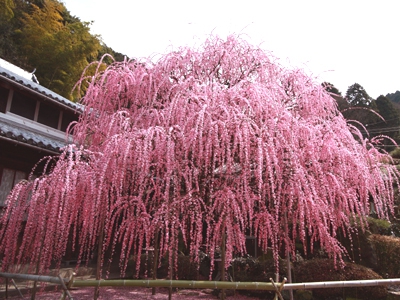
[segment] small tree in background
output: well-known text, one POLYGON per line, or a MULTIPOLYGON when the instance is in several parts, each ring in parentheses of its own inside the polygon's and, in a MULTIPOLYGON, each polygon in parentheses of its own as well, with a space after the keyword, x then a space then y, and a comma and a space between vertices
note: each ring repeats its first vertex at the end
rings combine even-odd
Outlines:
POLYGON ((369 106, 373 105, 373 100, 368 94, 364 88, 360 84, 356 83, 348 87, 346 94, 346 98, 350 105, 353 106, 369 107, 369 106))
POLYGON ((245 253, 245 235, 252 234, 256 236, 263 251, 272 251, 277 265, 280 253, 295 253, 295 239, 311 242, 311 251, 316 241, 333 258, 340 261, 345 251, 336 238, 338 231, 350 232, 355 218, 365 224, 371 198, 380 217, 387 217, 393 206, 393 183, 397 177, 396 169, 387 162, 391 157, 374 149, 373 141, 364 140, 357 129, 348 125, 337 109, 335 100, 318 84, 300 70, 283 69, 270 54, 233 36, 224 40, 212 37, 199 49, 183 48, 163 56, 157 63, 130 61, 116 63, 93 77, 83 101, 86 108, 80 120, 74 127, 75 145, 66 148, 49 174, 17 185, 8 198, 7 209, 1 221, 0 252, 3 256, 2 270, 11 270, 15 264, 25 263, 38 264, 41 270, 47 270, 53 261, 60 264, 70 238, 79 245, 80 260, 87 260, 99 244, 101 260, 108 248, 111 252, 120 244, 120 266, 123 274, 131 254, 140 255, 144 247, 150 247, 159 239, 160 257, 169 257, 170 264, 176 266, 178 240, 181 236, 193 260, 198 261, 198 250, 204 243, 213 263, 216 247, 226 246, 226 262, 230 261, 235 253, 245 253), (15 237, 22 233, 22 244, 18 246, 15 237))

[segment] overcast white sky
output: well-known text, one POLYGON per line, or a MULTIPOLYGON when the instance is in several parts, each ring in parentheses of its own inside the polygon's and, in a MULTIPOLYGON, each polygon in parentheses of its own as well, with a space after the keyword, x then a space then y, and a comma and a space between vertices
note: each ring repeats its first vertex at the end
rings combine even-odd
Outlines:
POLYGON ((199 46, 212 33, 224 38, 230 34, 241 34, 249 42, 273 53, 277 57, 285 64, 305 69, 308 74, 318 78, 319 82, 327 81, 333 83, 344 95, 349 86, 356 82, 362 85, 373 98, 400 90, 400 25, 399 21, 400 1, 396 0, 277 0, 273 1, 235 0, 203 0, 199 1, 179 0, 62 0, 68 10, 83 21, 95 21, 91 26, 92 33, 101 35, 102 39, 109 47, 130 57, 142 58, 168 52, 181 46, 199 46))

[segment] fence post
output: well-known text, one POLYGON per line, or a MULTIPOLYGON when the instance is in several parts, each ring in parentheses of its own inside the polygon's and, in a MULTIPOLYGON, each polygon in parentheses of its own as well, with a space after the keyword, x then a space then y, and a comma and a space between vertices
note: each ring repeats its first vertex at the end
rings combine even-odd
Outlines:
POLYGON ((283 281, 279 287, 277 286, 276 285, 273 279, 271 277, 270 280, 272 284, 275 289, 275 295, 274 300, 277 300, 279 296, 279 298, 280 300, 284 300, 282 295, 281 292, 287 279, 285 278, 284 277, 283 281))
POLYGON ((65 296, 64 295, 66 294, 70 300, 73 300, 73 298, 64 282, 63 278, 59 275, 58 276, 59 280, 60 278, 60 283, 63 289, 63 295, 65 299, 65 296))

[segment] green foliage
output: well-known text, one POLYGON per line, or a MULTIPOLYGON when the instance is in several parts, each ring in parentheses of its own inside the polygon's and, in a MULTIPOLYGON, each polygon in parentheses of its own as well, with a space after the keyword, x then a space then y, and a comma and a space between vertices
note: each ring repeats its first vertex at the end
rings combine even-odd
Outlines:
POLYGON ((313 300, 312 290, 297 290, 293 292, 295 293, 295 299, 298 300, 313 300))
MULTIPOLYGON (((276 266, 274 264, 274 260, 271 256, 271 258, 262 257, 256 258, 249 256, 245 257, 239 257, 234 259, 231 264, 229 271, 232 277, 233 281, 248 282, 270 282, 270 278, 273 278, 275 281, 276 266)), ((250 296, 254 296, 265 299, 272 299, 271 295, 275 294, 271 292, 250 290, 248 291, 240 291, 240 293, 250 296)), ((279 274, 282 275, 279 281, 283 281, 283 277, 287 277, 286 261, 281 261, 279 265, 279 274)))
MULTIPOLYGON (((232 263, 232 273, 235 281, 253 281, 262 282, 269 281, 269 278, 275 278, 275 268, 273 259, 265 260, 261 260, 249 256, 243 257, 235 258, 232 263)), ((281 273, 286 271, 283 269, 281 273)), ((285 264, 279 264, 283 266, 285 264)))
POLYGON ((388 278, 398 278, 400 275, 400 238, 391 236, 375 235, 376 234, 369 236, 369 240, 375 250, 378 261, 377 272, 388 278))
POLYGON ((383 235, 390 235, 392 232, 392 223, 386 220, 369 217, 367 219, 368 227, 363 230, 361 227, 361 223, 359 219, 355 220, 356 223, 352 233, 348 234, 345 236, 341 236, 340 240, 343 246, 345 247, 350 259, 354 262, 376 270, 378 265, 377 254, 373 246, 370 241, 369 237, 374 234, 383 235))
POLYGON ((355 83, 349 87, 346 93, 346 98, 350 105, 353 106, 371 106, 372 102, 373 99, 369 96, 365 89, 360 84, 356 83, 355 83))
POLYGON ((199 274, 198 265, 194 262, 192 260, 189 256, 181 255, 179 255, 178 260, 177 278, 180 280, 198 280, 199 278, 199 274))
POLYGON ((392 152, 391 150, 390 154, 394 159, 400 159, 400 147, 395 148, 392 152))
MULTIPOLYGON (((391 138, 398 144, 400 143, 400 111, 396 109, 393 103, 387 97, 380 95, 375 102, 379 113, 384 120, 379 120, 376 122, 368 125, 369 133, 373 136, 385 135, 391 138)), ((385 141, 384 144, 388 145, 392 145, 394 143, 390 141, 385 141)), ((395 144, 391 147, 386 147, 386 149, 390 150, 395 148, 395 144)))
MULTIPOLYGON (((343 268, 336 267, 333 261, 329 259, 314 259, 312 260, 304 261, 297 264, 295 268, 295 282, 309 282, 332 281, 358 280, 381 279, 382 277, 370 269, 353 263, 346 263, 343 268)), ((335 297, 343 297, 344 295, 347 297, 355 297, 358 299, 384 299, 387 295, 387 291, 385 287, 379 286, 374 287, 340 288, 318 289, 313 289, 312 291, 315 299, 327 299, 335 297)))
MULTIPOLYGON (((136 267, 138 262, 138 256, 132 256, 128 263, 127 273, 125 274, 127 277, 131 277, 135 279, 144 278, 151 278, 152 276, 154 261, 154 257, 152 252, 147 254, 144 253, 140 255, 140 267, 137 273, 136 267)), ((166 277, 168 265, 166 261, 162 260, 160 264, 158 265, 157 270, 157 278, 162 278, 166 277)))
POLYGON ((22 10, 21 6, 16 2, 12 0, 0 0, 0 57, 14 63, 18 55, 18 48, 15 43, 14 39, 15 35, 15 28, 19 27, 18 16, 22 10))
POLYGON ((23 26, 19 31, 20 52, 27 57, 27 63, 33 68, 37 69, 36 75, 42 84, 52 90, 67 98, 72 99, 71 92, 73 86, 79 79, 84 69, 89 63, 88 58, 95 59, 100 48, 100 43, 98 37, 94 36, 89 33, 89 23, 76 22, 72 23, 65 23, 60 12, 65 11, 65 7, 60 3, 48 0, 44 0, 43 8, 32 5, 32 14, 24 13, 22 20, 23 26))
MULTIPOLYGON (((102 43, 101 46, 100 50, 98 51, 97 60, 101 60, 105 54, 107 54, 111 55, 114 59, 115 61, 119 61, 119 62, 123 61, 126 56, 121 53, 114 51, 110 46, 109 48, 106 44, 102 43)), ((113 62, 111 58, 107 57, 106 58, 102 60, 108 65, 112 63, 113 62)))
POLYGON ((399 125, 400 123, 400 115, 399 113, 392 102, 389 98, 382 95, 376 99, 376 101, 377 107, 381 115, 385 118, 386 122, 390 122, 393 120, 397 121, 394 123, 389 123, 395 125, 399 125))
POLYGON ((352 121, 352 124, 356 126, 360 130, 364 137, 370 139, 376 135, 372 132, 370 132, 370 125, 381 124, 380 122, 385 122, 379 113, 378 107, 375 100, 371 98, 363 87, 359 84, 355 83, 348 88, 345 98, 348 104, 348 107, 343 106, 341 109, 343 115, 347 120, 352 121))
POLYGON ((328 82, 323 82, 322 85, 325 89, 328 92, 334 95, 341 96, 342 96, 341 92, 332 84, 328 82))
MULTIPOLYGON (((91 22, 82 22, 79 18, 72 16, 61 1, 55 0, 37 0, 33 1, 15 0, 0 0, 0 57, 28 71, 37 69, 36 74, 40 84, 71 100, 78 100, 85 92, 86 85, 82 86, 80 93, 71 94, 73 87, 80 78, 85 68, 92 62, 97 61, 104 53, 109 53, 117 60, 123 60, 124 56, 120 53, 114 51, 109 47, 101 43, 100 36, 89 34, 91 22)), ((90 75, 94 72, 94 68, 90 68, 85 75, 90 75)), ((106 64, 111 63, 104 60, 106 64)))
POLYGON ((9 57, 9 61, 10 60, 16 56, 15 53, 15 49, 14 44, 11 39, 11 37, 13 34, 13 29, 12 22, 8 21, 4 18, 0 18, 0 57, 9 57))
POLYGON ((385 150, 390 151, 396 147, 395 144, 400 144, 400 103, 400 90, 393 94, 388 94, 386 97, 382 95, 375 100, 370 97, 366 91, 360 84, 356 83, 349 87, 345 98, 335 94, 337 89, 328 83, 323 83, 325 89, 332 92, 332 96, 337 100, 338 106, 344 117, 358 127, 365 137, 371 139, 383 135, 389 137, 390 139, 385 138, 380 140, 381 145, 385 150))
POLYGON ((7 21, 11 20, 14 16, 14 14, 13 9, 15 8, 15 4, 13 0, 0 0, 0 19, 2 22, 4 21, 8 22, 7 21))
POLYGON ((350 106, 346 99, 342 96, 341 92, 332 84, 328 82, 323 82, 322 85, 327 92, 337 101, 339 111, 344 112, 342 111, 346 111, 349 107, 350 106))
POLYGON ((374 234, 389 235, 391 234, 391 228, 392 224, 388 221, 383 219, 380 219, 369 217, 367 218, 369 227, 369 231, 374 234))
POLYGON ((400 103, 400 91, 397 90, 395 93, 389 93, 385 96, 388 98, 393 102, 396 103, 400 103))

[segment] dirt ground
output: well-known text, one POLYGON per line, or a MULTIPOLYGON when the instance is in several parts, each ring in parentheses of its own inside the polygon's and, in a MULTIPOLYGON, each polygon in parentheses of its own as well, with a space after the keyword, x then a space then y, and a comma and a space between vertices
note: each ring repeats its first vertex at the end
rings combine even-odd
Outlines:
MULTIPOLYGON (((100 293, 99 300, 108 300, 110 299, 115 300, 148 299, 152 299, 161 300, 168 299, 168 289, 164 288, 158 288, 155 295, 152 295, 152 288, 139 288, 135 287, 131 288, 110 288, 104 287, 100 289, 100 293)), ((211 290, 180 290, 173 293, 171 298, 174 300, 193 299, 208 299, 213 300, 218 299, 217 295, 213 295, 211 290)), ((94 292, 94 288, 80 288, 71 290, 70 292, 74 300, 86 300, 93 299, 94 292)), ((42 292, 38 292, 36 295, 36 300, 49 300, 60 299, 61 291, 53 292, 46 291, 42 292)), ((227 295, 226 299, 246 300, 257 299, 257 298, 248 297, 237 293, 233 295, 227 295)), ((21 299, 20 295, 15 295, 7 299, 21 299)), ((31 294, 24 294, 24 299, 30 299, 31 294)))

